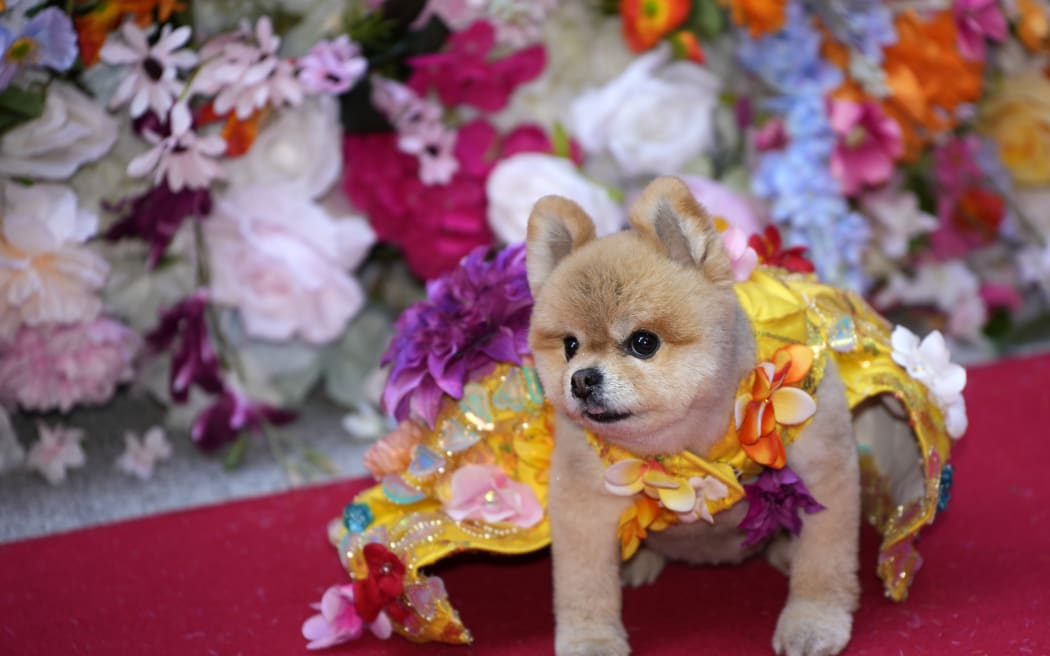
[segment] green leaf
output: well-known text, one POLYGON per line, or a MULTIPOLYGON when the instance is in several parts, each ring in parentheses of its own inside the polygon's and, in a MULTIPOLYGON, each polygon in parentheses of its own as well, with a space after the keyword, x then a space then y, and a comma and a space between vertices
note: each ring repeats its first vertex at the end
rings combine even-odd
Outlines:
POLYGON ((551 136, 553 151, 555 156, 571 159, 571 139, 566 129, 561 123, 556 121, 553 126, 551 136))
POLYGON ((230 446, 225 455, 223 465, 228 471, 239 467, 242 463, 247 450, 248 442, 248 438, 247 434, 242 433, 234 443, 230 446))
POLYGON ((45 104, 45 92, 42 88, 38 91, 32 91, 12 86, 0 93, 0 135, 21 124, 40 117, 43 113, 45 104))
POLYGON ((726 29, 726 19, 722 8, 718 6, 714 0, 696 0, 693 12, 693 21, 697 28, 702 40, 711 40, 717 37, 726 29))

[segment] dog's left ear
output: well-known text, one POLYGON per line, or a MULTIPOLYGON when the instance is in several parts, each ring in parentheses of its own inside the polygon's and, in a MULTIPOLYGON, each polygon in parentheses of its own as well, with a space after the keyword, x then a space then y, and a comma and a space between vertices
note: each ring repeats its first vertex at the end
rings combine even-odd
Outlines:
POLYGON ((536 202, 528 221, 526 247, 527 275, 531 291, 534 297, 538 294, 539 289, 560 261, 572 252, 595 237, 595 227, 592 219, 578 204, 566 198, 554 195, 548 195, 536 202))
POLYGON ((661 251, 674 261, 684 266, 700 269, 711 282, 730 284, 734 281, 731 263, 712 220, 684 182, 674 177, 659 177, 649 184, 632 206, 630 213, 630 222, 642 238, 661 251))

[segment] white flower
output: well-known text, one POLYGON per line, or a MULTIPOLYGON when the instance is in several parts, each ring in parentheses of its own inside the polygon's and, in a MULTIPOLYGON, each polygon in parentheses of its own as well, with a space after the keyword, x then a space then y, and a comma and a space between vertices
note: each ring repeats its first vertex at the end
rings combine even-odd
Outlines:
POLYGON ((173 305, 190 294, 196 287, 196 270, 192 255, 192 230, 187 228, 191 222, 187 222, 175 238, 167 252, 167 256, 157 268, 147 269, 147 257, 148 245, 136 240, 127 240, 101 245, 101 251, 112 268, 103 292, 103 299, 108 310, 121 317, 134 329, 144 334, 156 326, 158 317, 163 308, 173 305))
POLYGON ((331 97, 323 96, 308 100, 299 108, 280 112, 275 120, 262 130, 246 155, 226 162, 227 179, 235 186, 285 184, 298 194, 315 200, 323 195, 337 179, 342 169, 341 134, 338 101, 331 97))
POLYGON ((0 475, 21 465, 25 458, 25 452, 12 426, 7 411, 0 405, 0 475))
POLYGON ((523 153, 503 160, 495 166, 486 182, 488 222, 496 236, 504 243, 518 243, 525 239, 528 218, 536 201, 547 194, 555 194, 569 198, 581 206, 593 218, 598 236, 614 233, 623 226, 623 214, 619 206, 614 203, 605 189, 581 175, 570 160, 545 154, 523 153))
POLYGON ((896 326, 891 336, 892 359, 906 370, 908 374, 926 386, 933 401, 945 413, 947 427, 951 436, 958 439, 966 429, 965 407, 962 392, 966 384, 967 376, 964 368, 950 361, 950 355, 942 334, 938 331, 931 332, 921 342, 916 335, 903 326, 896 326))
POLYGON ((53 485, 60 483, 66 479, 66 469, 82 467, 87 460, 79 442, 85 437, 83 430, 59 425, 49 427, 42 423, 38 423, 39 440, 31 446, 26 463, 29 468, 36 469, 53 485))
POLYGON ((130 115, 136 118, 143 115, 150 108, 159 118, 167 115, 185 85, 178 79, 178 70, 191 68, 197 64, 197 54, 187 49, 179 49, 190 40, 192 29, 187 25, 173 30, 171 25, 164 25, 157 41, 151 46, 147 39, 148 33, 137 26, 131 21, 126 21, 121 28, 120 34, 123 38, 110 37, 99 52, 102 61, 114 65, 133 65, 109 102, 110 109, 115 109, 130 100, 130 115))
POLYGON ((896 272, 891 275, 886 285, 873 299, 878 308, 886 308, 898 303, 908 305, 932 305, 949 316, 948 333, 954 336, 975 340, 981 339, 980 330, 986 320, 987 308, 979 293, 980 284, 978 279, 963 261, 951 261, 943 263, 928 263, 919 267, 914 277, 910 278, 896 272))
POLYGON ((886 255, 892 258, 899 258, 906 255, 909 243, 913 237, 933 231, 939 226, 937 218, 920 210, 916 194, 906 191, 887 188, 864 194, 860 201, 861 209, 878 223, 879 240, 886 255))
POLYGON ((117 123, 90 99, 71 85, 55 80, 49 86, 43 114, 39 117, 16 127, 0 137, 0 175, 51 180, 63 180, 72 175, 80 166, 103 156, 113 145, 117 137, 117 123))
POLYGON ((691 477, 688 482, 696 492, 696 498, 693 510, 686 513, 678 513, 679 520, 690 524, 700 518, 713 525, 713 517, 708 507, 708 501, 717 501, 725 498, 729 494, 729 489, 723 482, 712 476, 703 476, 699 477, 691 477))
POLYGON ((199 136, 191 130, 191 115, 185 104, 180 103, 173 107, 170 114, 171 134, 164 138, 149 130, 143 134, 155 147, 135 158, 128 164, 128 176, 141 177, 154 173, 154 184, 160 184, 164 179, 172 190, 177 192, 184 188, 191 189, 208 187, 213 180, 224 177, 223 168, 214 160, 226 150, 226 143, 219 135, 199 136))
POLYGON ((169 459, 172 454, 172 448, 166 437, 164 429, 158 426, 152 426, 144 435, 141 440, 131 431, 125 432, 125 450, 116 460, 115 465, 119 470, 144 480, 151 477, 155 466, 158 461, 169 459))
POLYGON ((666 44, 639 58, 621 75, 602 88, 585 92, 572 104, 570 127, 584 149, 591 154, 610 153, 626 176, 677 173, 689 162, 710 148, 714 138, 713 114, 719 91, 719 80, 700 66, 688 61, 669 62, 670 50, 666 44))
POLYGON ((1039 285, 1045 294, 1050 296, 1050 245, 1041 248, 1032 246, 1023 248, 1017 255, 1017 263, 1021 281, 1028 283, 1033 283, 1039 285))
POLYGON ((104 283, 109 269, 106 261, 82 245, 97 230, 97 216, 77 207, 76 196, 67 187, 49 184, 37 184, 27 187, 8 182, 1 187, 3 204, 0 212, 0 335, 10 334, 22 323, 33 325, 87 321, 95 318, 102 307, 97 293, 104 283))

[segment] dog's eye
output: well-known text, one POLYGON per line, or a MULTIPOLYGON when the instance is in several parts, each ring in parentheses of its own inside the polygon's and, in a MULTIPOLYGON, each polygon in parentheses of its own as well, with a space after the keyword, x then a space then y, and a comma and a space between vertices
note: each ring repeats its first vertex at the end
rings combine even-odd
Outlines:
POLYGON ((573 336, 566 336, 563 341, 566 358, 566 360, 570 360, 576 353, 579 347, 579 341, 573 336))
POLYGON ((630 335, 626 343, 627 351, 632 355, 641 359, 648 359, 657 351, 660 345, 660 340, 656 335, 648 331, 643 330, 639 330, 630 335))

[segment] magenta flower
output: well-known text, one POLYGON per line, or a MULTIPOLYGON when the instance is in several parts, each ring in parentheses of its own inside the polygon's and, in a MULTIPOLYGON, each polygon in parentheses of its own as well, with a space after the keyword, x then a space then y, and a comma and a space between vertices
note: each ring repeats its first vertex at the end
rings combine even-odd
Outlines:
POLYGON ((489 522, 507 522, 523 528, 532 527, 542 520, 544 513, 543 508, 533 490, 527 485, 510 477, 497 465, 466 464, 455 470, 451 480, 451 497, 445 504, 445 512, 455 520, 474 519, 489 522))
POLYGON ((790 139, 787 133, 785 124, 783 119, 779 117, 774 117, 766 122, 755 134, 755 146, 759 151, 782 150, 788 145, 790 139))
POLYGON ((954 21, 956 26, 959 51, 965 58, 973 60, 983 60, 986 52, 985 38, 998 42, 1004 40, 1008 34, 1008 27, 998 0, 955 0, 953 9, 954 21))
POLYGON ((486 111, 494 112, 504 108, 516 87, 537 77, 545 67, 546 57, 544 47, 537 45, 520 50, 502 59, 490 61, 488 57, 495 44, 495 30, 490 22, 479 20, 449 38, 445 52, 413 57, 407 61, 414 70, 408 84, 421 95, 433 88, 447 106, 470 105, 486 111))
MULTIPOLYGON (((353 584, 329 587, 325 592, 320 603, 310 605, 319 613, 307 619, 302 626, 302 634, 309 642, 307 648, 312 650, 325 648, 360 638, 366 622, 358 615, 354 605, 353 584)), ((392 625, 386 613, 380 612, 375 621, 367 625, 373 634, 380 639, 387 639, 392 633, 392 625)))
POLYGON ((298 60, 299 71, 298 79, 304 88, 314 93, 336 95, 342 94, 354 86, 367 70, 367 61, 361 54, 360 47, 345 35, 341 35, 333 41, 321 41, 314 45, 308 53, 298 60))
POLYGON ((802 522, 798 512, 814 513, 825 508, 810 495, 802 480, 788 466, 781 469, 765 468, 755 481, 744 486, 749 505, 748 512, 738 527, 748 532, 743 545, 748 546, 759 544, 782 529, 788 530, 795 535, 799 534, 802 528, 802 522))
POLYGON ((858 103, 842 100, 831 100, 829 106, 829 116, 831 127, 839 138, 831 159, 831 172, 840 182, 847 197, 855 195, 866 185, 879 185, 889 180, 894 170, 895 160, 903 153, 903 142, 900 128, 895 120, 885 115, 879 105, 873 102, 858 103))
POLYGON ((147 263, 152 269, 164 254, 183 222, 190 217, 200 220, 211 213, 212 203, 210 191, 205 188, 192 189, 188 188, 175 192, 166 184, 162 184, 138 196, 127 198, 109 209, 125 215, 103 235, 109 240, 117 240, 132 237, 141 239, 150 245, 147 263))
POLYGON ((395 324, 396 333, 381 362, 392 366, 383 397, 386 410, 400 420, 415 416, 433 425, 443 393, 461 399, 464 384, 488 370, 496 362, 521 363, 521 355, 528 353, 527 334, 532 302, 525 271, 525 251, 522 244, 504 249, 491 259, 486 259, 486 248, 478 248, 465 258, 457 269, 427 284, 428 298, 408 308, 395 324))
POLYGON ((203 291, 199 291, 164 311, 158 325, 146 338, 153 352, 165 351, 176 339, 180 339, 179 344, 172 357, 169 386, 172 398, 177 402, 186 402, 191 386, 196 385, 208 393, 216 394, 224 390, 219 370, 219 359, 209 340, 206 314, 207 294, 203 291))
POLYGON ((210 451, 235 440, 242 431, 256 432, 262 428, 264 424, 281 425, 288 423, 296 418, 296 413, 247 399, 237 392, 226 388, 217 399, 197 416, 191 430, 191 437, 200 448, 210 451))
POLYGON ((141 339, 122 323, 110 318, 101 317, 81 323, 34 326, 23 325, 11 339, 0 344, 0 402, 14 404, 26 410, 58 410, 66 412, 78 404, 100 404, 109 400, 119 384, 131 381, 134 372, 133 363, 141 345, 141 339))
MULTIPOLYGON (((554 149, 548 134, 539 125, 527 123, 519 125, 507 134, 501 135, 491 123, 481 117, 462 126, 458 131, 455 152, 457 158, 462 168, 467 175, 484 180, 499 161, 517 154, 530 152, 549 153, 554 149)), ((574 159, 580 164, 578 146, 574 159)))

